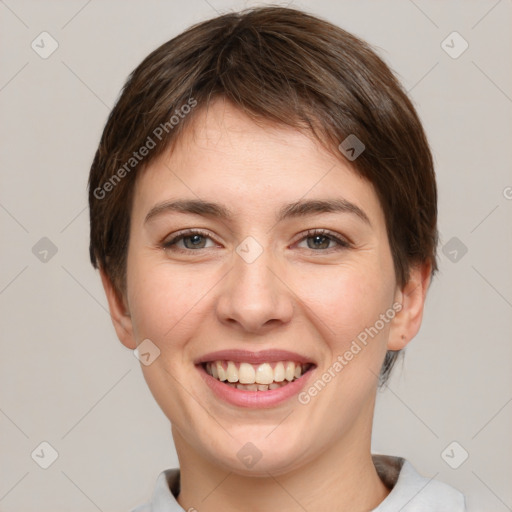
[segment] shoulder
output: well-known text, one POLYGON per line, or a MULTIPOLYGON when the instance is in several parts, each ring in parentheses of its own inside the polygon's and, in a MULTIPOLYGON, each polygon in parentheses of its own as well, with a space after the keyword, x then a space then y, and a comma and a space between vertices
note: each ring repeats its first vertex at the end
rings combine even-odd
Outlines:
POLYGON ((442 482, 435 480, 434 477, 428 478, 424 477, 418 473, 411 463, 399 457, 381 456, 374 456, 374 463, 382 479, 391 489, 390 493, 384 501, 376 508, 373 512, 395 512, 399 509, 403 512, 466 512, 465 499, 463 494, 456 489, 442 482))
POLYGON ((139 506, 132 510, 131 512, 183 512, 182 508, 178 503, 176 499, 180 491, 180 473, 179 469, 168 469, 161 472, 158 476, 156 483, 150 502, 139 506))
POLYGON ((149 504, 144 504, 137 507, 130 512, 151 512, 151 504, 147 503, 149 504))

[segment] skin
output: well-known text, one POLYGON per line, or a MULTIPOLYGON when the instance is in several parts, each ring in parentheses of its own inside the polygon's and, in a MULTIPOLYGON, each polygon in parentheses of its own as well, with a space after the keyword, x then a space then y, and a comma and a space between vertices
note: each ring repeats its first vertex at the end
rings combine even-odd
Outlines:
POLYGON ((207 110, 200 110, 174 148, 152 162, 136 181, 127 264, 127 293, 120 297, 105 274, 101 273, 116 331, 122 343, 131 350, 148 337, 162 351, 150 366, 140 365, 153 396, 170 421, 181 470, 181 491, 177 501, 187 511, 191 506, 202 512, 219 511, 366 511, 375 508, 390 493, 379 478, 371 460, 370 443, 378 374, 387 349, 401 350, 419 330, 431 270, 428 264, 412 267, 409 281, 402 290, 397 285, 382 209, 372 185, 354 172, 349 163, 327 151, 307 133, 269 123, 257 124, 225 100, 215 100, 207 110), (371 326, 397 301, 403 309, 305 406, 293 398, 278 406, 255 410, 232 406, 217 398, 204 383, 192 361, 209 351, 235 348, 257 351, 275 348, 299 352, 317 363, 312 383, 323 374, 365 328, 371 326), (351 213, 319 213, 275 223, 275 214, 283 204, 303 199, 346 199, 365 211, 370 224, 351 213), (230 221, 195 214, 168 212, 145 221, 147 213, 157 204, 170 199, 201 199, 222 203, 236 214, 230 221), (174 245, 187 253, 162 247, 162 241, 169 241, 176 232, 191 228, 206 230, 211 238, 201 238, 198 250, 189 238, 174 245), (249 264, 234 250, 249 235, 261 245, 263 253, 249 264), (263 454, 251 470, 240 462, 236 454, 249 440, 263 454), (323 229, 350 242, 349 248, 307 235, 307 229, 323 229))

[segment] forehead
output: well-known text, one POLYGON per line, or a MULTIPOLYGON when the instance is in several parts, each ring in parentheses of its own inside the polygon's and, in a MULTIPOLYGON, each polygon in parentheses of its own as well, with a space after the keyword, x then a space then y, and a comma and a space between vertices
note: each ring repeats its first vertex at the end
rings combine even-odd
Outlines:
POLYGON ((239 166, 239 172, 247 165, 263 171, 271 166, 274 173, 287 166, 287 162, 294 166, 301 158, 307 158, 308 163, 322 168, 331 165, 333 160, 306 129, 302 130, 276 123, 269 119, 251 117, 228 101, 218 98, 204 108, 200 108, 195 113, 190 123, 177 141, 172 154, 173 163, 195 161, 199 159, 211 157, 210 163, 231 167, 230 163, 239 166), (270 165, 274 161, 279 165, 270 165))
POLYGON ((340 197, 364 208, 369 216, 378 216, 382 213, 372 184, 360 176, 348 162, 329 151, 308 132, 277 124, 269 120, 256 121, 230 103, 222 100, 215 100, 206 108, 198 109, 172 148, 156 159, 140 177, 136 189, 136 203, 148 210, 157 202, 176 198, 207 199, 235 205, 231 210, 243 209, 261 213, 262 209, 278 209, 279 205, 303 199, 336 199, 340 197))

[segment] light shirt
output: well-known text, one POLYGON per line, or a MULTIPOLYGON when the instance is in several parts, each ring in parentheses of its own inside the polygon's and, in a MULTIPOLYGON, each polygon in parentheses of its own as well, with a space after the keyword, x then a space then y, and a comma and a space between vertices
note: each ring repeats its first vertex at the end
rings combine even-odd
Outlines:
MULTIPOLYGON (((402 458, 382 455, 372 455, 373 461, 379 476, 385 485, 391 490, 388 496, 371 512, 466 512, 465 499, 462 493, 447 484, 421 476, 408 461, 402 458)), ((180 469, 168 469, 159 474, 150 503, 138 507, 131 512, 186 512, 179 504, 176 499, 180 491, 180 469)))

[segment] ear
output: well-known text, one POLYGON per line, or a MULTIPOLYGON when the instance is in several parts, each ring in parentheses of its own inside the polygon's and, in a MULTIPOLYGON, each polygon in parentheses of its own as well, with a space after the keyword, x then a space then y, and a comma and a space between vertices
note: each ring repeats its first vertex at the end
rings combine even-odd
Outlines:
POLYGON ((108 302, 111 318, 118 337, 122 344, 128 348, 133 350, 137 347, 133 334, 132 321, 127 306, 123 297, 118 292, 113 285, 110 279, 101 267, 100 272, 102 282, 108 302))
POLYGON ((403 289, 397 289, 395 296, 395 304, 401 304, 401 308, 392 320, 388 342, 388 350, 398 351, 404 348, 414 337, 419 331, 421 324, 426 295, 431 279, 432 266, 430 262, 418 264, 410 268, 410 274, 409 279, 403 289))

